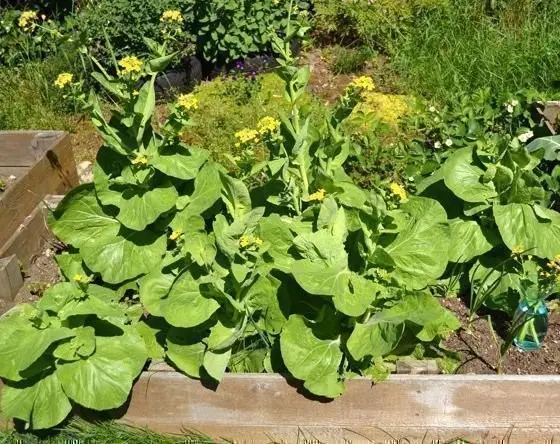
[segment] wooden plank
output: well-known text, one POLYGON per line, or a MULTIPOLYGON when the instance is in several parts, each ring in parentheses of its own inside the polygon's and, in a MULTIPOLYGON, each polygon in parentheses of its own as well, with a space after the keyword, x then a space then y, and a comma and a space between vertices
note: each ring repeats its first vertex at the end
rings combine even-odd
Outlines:
POLYGON ((424 442, 462 438, 487 442, 509 438, 509 442, 542 442, 560 438, 560 376, 491 376, 445 375, 421 376, 393 375, 388 381, 373 386, 370 380, 358 379, 346 382, 347 391, 342 397, 332 401, 308 399, 298 392, 298 384, 277 375, 227 374, 215 391, 204 387, 199 381, 189 379, 175 371, 146 371, 134 386, 128 410, 121 420, 162 432, 178 433, 186 429, 199 431, 215 438, 231 439, 237 442, 374 442, 405 438, 411 441, 424 442))
POLYGON ((10 176, 14 176, 17 178, 22 176, 26 174, 30 167, 24 167, 4 166, 0 165, 0 178, 4 178, 6 181, 10 176))
POLYGON ((0 197, 0 247, 6 243, 23 221, 35 208, 47 194, 62 194, 78 185, 79 181, 77 174, 69 135, 65 134, 62 138, 57 139, 56 145, 48 147, 45 152, 45 147, 39 144, 44 152, 39 161, 29 170, 27 174, 21 177, 6 190, 0 197))
POLYGON ((28 266, 34 256, 40 253, 47 240, 52 236, 48 227, 47 220, 48 208, 54 208, 63 197, 56 195, 54 196, 46 196, 44 201, 40 203, 16 230, 11 237, 0 249, 0 258, 15 255, 24 266, 28 266))
POLYGON ((0 165, 5 166, 31 166, 39 160, 49 148, 55 145, 64 137, 64 133, 59 131, 0 131, 0 165))
POLYGON ((10 302, 14 299, 18 291, 23 285, 23 277, 16 256, 12 254, 12 256, 0 259, 0 299, 10 302))

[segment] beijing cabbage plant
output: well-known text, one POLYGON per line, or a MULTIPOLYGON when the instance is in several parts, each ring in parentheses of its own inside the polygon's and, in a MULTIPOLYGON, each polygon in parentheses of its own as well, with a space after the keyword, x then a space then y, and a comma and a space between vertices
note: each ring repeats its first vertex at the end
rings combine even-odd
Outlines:
POLYGON ((532 284, 527 282, 526 267, 521 267, 518 261, 509 260, 509 256, 529 255, 535 269, 560 254, 560 213, 551 208, 553 195, 547 185, 552 178, 541 169, 543 159, 552 155, 549 139, 538 139, 527 147, 519 140, 496 139, 496 143, 478 143, 452 151, 442 167, 420 185, 418 194, 438 199, 446 209, 449 220, 451 241, 449 260, 456 263, 475 263, 470 272, 471 282, 484 286, 489 295, 486 304, 493 308, 502 310, 512 314, 518 303, 532 284))
POLYGON ((183 145, 179 137, 198 101, 191 95, 181 96, 159 132, 152 124, 155 105, 154 80, 170 58, 160 53, 146 64, 130 56, 119 62, 119 78, 102 72, 94 76, 121 106, 106 120, 94 95, 87 102, 103 141, 94 170, 95 184, 81 185, 66 196, 51 218, 51 230, 70 247, 70 252, 57 257, 67 281, 52 287, 36 307, 25 305, 0 320, 6 338, 0 345, 0 375, 6 382, 1 404, 5 415, 22 419, 36 429, 56 426, 70 411, 71 402, 100 411, 123 404, 131 385, 148 358, 167 360, 190 377, 220 380, 227 371, 289 372, 317 396, 336 397, 344 391, 344 379, 359 375, 382 378, 398 356, 444 356, 438 347, 442 337, 460 326, 458 321, 425 289, 445 271, 448 261, 449 228, 445 211, 437 201, 424 197, 408 197, 395 183, 396 198, 388 203, 375 193, 355 187, 343 170, 350 146, 338 128, 359 101, 363 90, 374 87, 368 78, 353 83, 325 123, 316 127, 298 105, 307 85, 310 69, 297 67, 290 50, 290 40, 306 31, 296 26, 288 29, 284 39, 274 38, 291 112, 279 122, 273 118, 263 119, 260 130, 270 152, 269 161, 256 165, 248 175, 262 175, 261 185, 249 189, 244 181, 229 175, 223 167, 209 160, 208 151, 183 145), (149 77, 137 92, 138 79, 149 77))

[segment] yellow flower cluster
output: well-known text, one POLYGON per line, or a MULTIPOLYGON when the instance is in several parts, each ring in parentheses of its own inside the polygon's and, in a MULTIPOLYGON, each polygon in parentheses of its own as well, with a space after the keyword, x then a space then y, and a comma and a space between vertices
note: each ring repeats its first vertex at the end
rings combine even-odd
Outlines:
POLYGON ((37 17, 37 16, 36 12, 30 11, 24 11, 20 16, 18 22, 18 26, 24 31, 29 31, 35 28, 35 22, 34 22, 37 17))
POLYGON ((256 236, 249 234, 251 235, 243 235, 240 239, 239 243, 240 247, 244 248, 248 248, 254 246, 259 247, 263 245, 264 241, 260 238, 256 236))
POLYGON ((313 193, 308 196, 308 201, 323 201, 325 198, 326 194, 326 190, 321 188, 322 189, 320 189, 313 193))
POLYGON ((65 88, 66 86, 71 84, 73 79, 73 74, 69 73, 60 73, 54 83, 55 86, 61 89, 65 88))
POLYGON ((407 114, 409 110, 409 106, 407 98, 401 95, 384 94, 379 92, 370 92, 364 93, 363 97, 364 103, 359 105, 359 109, 365 112, 374 112, 379 119, 384 122, 389 124, 394 127, 397 127, 401 118, 407 114))
POLYGON ((184 20, 182 15, 180 11, 176 10, 166 10, 162 15, 160 19, 161 22, 168 23, 179 23, 177 24, 183 23, 184 20))
POLYGON ((406 200, 407 200, 407 195, 406 191, 403 186, 395 182, 394 182, 389 186, 392 195, 397 196, 400 200, 402 202, 406 200))
POLYGON ((126 56, 119 61, 118 64, 121 68, 119 75, 127 75, 135 73, 141 73, 143 64, 141 60, 134 56, 126 56))
POLYGON ((259 134, 256 130, 248 129, 244 129, 234 134, 237 140, 238 139, 239 143, 238 141, 235 146, 239 148, 242 144, 253 143, 258 143, 259 141, 259 134))
POLYGON ((511 254, 513 256, 518 256, 522 255, 525 250, 523 246, 517 246, 512 249, 511 254))
POLYGON ((198 99, 192 94, 183 94, 178 97, 177 104, 179 104, 177 105, 187 111, 197 109, 199 105, 198 99))
POLYGON ((372 78, 367 76, 363 76, 358 78, 351 82, 350 86, 354 88, 360 89, 366 91, 372 91, 375 89, 375 85, 372 78))
POLYGON ((141 164, 142 165, 146 165, 148 162, 148 160, 146 156, 141 154, 138 154, 136 158, 131 161, 132 164, 135 165, 141 164))
POLYGON ((263 136, 274 133, 278 129, 280 125, 280 121, 272 117, 268 116, 261 119, 258 124, 258 132, 263 136))
POLYGON ((178 229, 180 230, 173 231, 171 235, 169 237, 170 240, 175 241, 183 236, 184 232, 182 229, 178 229))

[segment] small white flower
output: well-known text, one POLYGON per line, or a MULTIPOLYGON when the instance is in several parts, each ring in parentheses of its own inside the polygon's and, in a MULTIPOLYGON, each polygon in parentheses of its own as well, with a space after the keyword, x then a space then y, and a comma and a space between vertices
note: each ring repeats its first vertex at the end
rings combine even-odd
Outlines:
POLYGON ((527 132, 518 136, 518 140, 523 143, 525 143, 532 138, 533 138, 534 134, 532 131, 528 131, 530 132, 527 132))
POLYGON ((436 106, 430 106, 429 111, 433 113, 435 113, 437 111, 435 107, 436 106))
POLYGON ((447 140, 446 138, 445 144, 447 147, 451 147, 453 145, 453 141, 449 138, 447 140))
POLYGON ((519 105, 519 101, 514 99, 514 100, 511 101, 511 105, 514 107, 517 107, 519 105))
POLYGON ((508 104, 506 108, 508 113, 512 114, 514 111, 514 106, 510 104, 508 104))
POLYGON ((413 176, 409 176, 411 177, 408 177, 408 181, 413 182, 415 181, 413 180, 415 180, 413 176))
POLYGON ((434 148, 436 149, 440 149, 442 145, 440 141, 438 141, 434 143, 434 148))
POLYGON ((434 119, 434 122, 439 123, 440 119, 440 118, 436 116, 434 119))

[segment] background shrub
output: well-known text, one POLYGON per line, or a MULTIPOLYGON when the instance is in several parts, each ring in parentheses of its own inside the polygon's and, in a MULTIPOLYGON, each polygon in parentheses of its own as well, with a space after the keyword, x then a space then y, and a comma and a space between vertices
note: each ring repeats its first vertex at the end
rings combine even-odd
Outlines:
POLYGON ((418 14, 426 10, 441 9, 448 5, 448 0, 349 0, 345 1, 337 0, 314 0, 316 34, 319 38, 337 42, 353 42, 357 41, 369 44, 379 48, 388 48, 392 43, 392 39, 406 30, 412 23, 412 19, 418 14))

